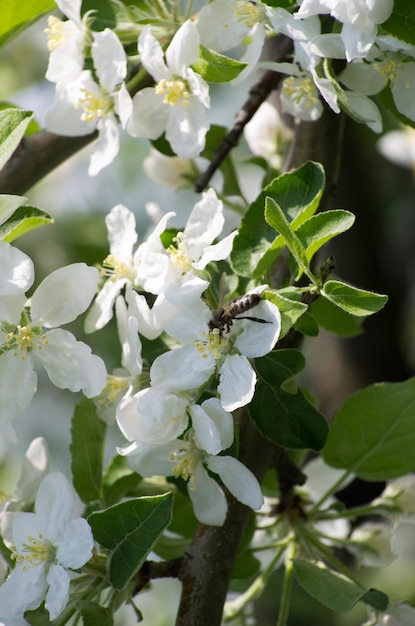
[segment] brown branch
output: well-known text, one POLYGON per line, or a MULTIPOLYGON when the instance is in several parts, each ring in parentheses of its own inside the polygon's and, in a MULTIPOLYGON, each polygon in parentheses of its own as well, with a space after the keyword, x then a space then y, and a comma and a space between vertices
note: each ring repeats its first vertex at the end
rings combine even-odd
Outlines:
MULTIPOLYGON (((205 189, 213 175, 230 152, 238 143, 244 128, 254 115, 260 106, 268 97, 273 90, 277 89, 281 81, 286 76, 278 72, 269 70, 264 73, 259 80, 249 91, 249 97, 237 114, 235 124, 219 144, 209 165, 205 171, 198 178, 194 187, 196 192, 200 193, 205 189)), ((273 60, 284 61, 292 50, 292 40, 282 36, 278 36, 279 44, 277 47, 278 53, 278 59, 273 60)))

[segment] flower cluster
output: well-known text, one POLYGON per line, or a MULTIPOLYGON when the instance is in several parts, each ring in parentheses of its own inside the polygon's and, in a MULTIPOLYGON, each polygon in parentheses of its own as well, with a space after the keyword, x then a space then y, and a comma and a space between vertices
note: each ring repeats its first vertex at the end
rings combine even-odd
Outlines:
POLYGON ((215 324, 207 300, 213 263, 226 259, 230 252, 235 231, 216 242, 224 227, 223 205, 211 188, 194 207, 184 228, 163 245, 167 221, 174 217, 173 213, 166 214, 145 241, 136 247, 135 216, 125 207, 117 204, 106 218, 111 252, 102 265, 103 284, 86 318, 86 328, 89 333, 103 327, 112 316, 115 309, 123 351, 122 362, 123 370, 109 379, 107 388, 102 395, 101 415, 108 420, 111 399, 119 428, 131 444, 118 452, 130 458, 132 467, 144 476, 173 475, 187 480, 189 493, 198 519, 210 524, 223 524, 227 509, 225 493, 207 471, 217 475, 235 497, 255 509, 262 507, 262 493, 254 477, 236 458, 220 454, 232 445, 234 438, 232 411, 248 404, 254 395, 256 376, 250 360, 267 354, 277 341, 280 330, 280 315, 276 306, 260 297, 266 286, 255 287, 245 298, 252 298, 260 324, 245 318, 215 324), (166 349, 149 365, 142 362, 138 332, 148 338, 162 337, 166 349))
POLYGON ((47 113, 46 128, 59 134, 82 135, 97 130, 99 135, 89 167, 89 174, 96 175, 114 159, 119 149, 118 121, 131 136, 155 140, 164 135, 174 153, 182 158, 195 158, 205 149, 206 135, 211 123, 208 116, 210 107, 209 82, 222 82, 226 73, 226 58, 217 53, 240 54, 238 73, 228 82, 239 85, 258 68, 269 68, 287 75, 282 85, 281 100, 284 111, 303 120, 313 121, 321 117, 324 102, 336 113, 343 110, 376 132, 382 131, 382 121, 379 109, 371 97, 389 86, 397 109, 411 120, 415 120, 411 88, 415 73, 414 51, 410 45, 387 34, 381 28, 393 11, 393 0, 358 1, 304 0, 290 10, 272 7, 260 1, 253 3, 246 0, 214 0, 202 7, 194 20, 183 18, 172 32, 167 30, 162 16, 153 16, 152 24, 122 23, 123 40, 137 49, 141 71, 136 78, 137 55, 128 56, 118 35, 108 28, 98 32, 93 29, 92 16, 87 12, 81 18, 81 1, 56 0, 58 6, 69 19, 63 21, 51 16, 47 29, 50 57, 46 78, 56 84, 55 101, 47 113), (260 59, 266 36, 281 34, 292 40, 294 51, 291 61, 265 62, 260 59), (327 25, 326 14, 332 17, 332 32, 327 31, 327 25), (333 62, 340 63, 342 71, 333 70, 333 62), (213 70, 206 59, 215 59, 213 70), (126 38, 127 24, 132 35, 126 38), (148 81, 154 81, 154 86, 148 86, 148 81))

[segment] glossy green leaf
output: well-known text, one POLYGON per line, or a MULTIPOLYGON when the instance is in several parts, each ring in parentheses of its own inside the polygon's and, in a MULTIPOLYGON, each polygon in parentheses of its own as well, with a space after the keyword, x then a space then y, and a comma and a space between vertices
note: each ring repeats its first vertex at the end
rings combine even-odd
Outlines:
POLYGON ((18 145, 25 132, 28 125, 33 116, 32 112, 18 109, 13 107, 14 108, 5 109, 0 111, 0 169, 2 169, 11 156, 18 145))
POLYGON ((167 527, 171 521, 172 513, 173 497, 171 492, 163 495, 137 498, 125 501, 99 512, 92 513, 88 519, 93 531, 94 537, 100 544, 112 551, 109 567, 110 582, 115 589, 122 589, 142 565, 160 535, 167 527))
POLYGON ((400 383, 381 383, 372 385, 355 393, 346 400, 335 415, 323 454, 325 461, 333 467, 347 469, 365 479, 374 481, 391 479, 415 471, 415 377, 400 383))
POLYGON ((304 357, 296 350, 277 350, 255 361, 255 365, 259 378, 256 387, 254 397, 249 406, 251 416, 264 436, 274 443, 285 447, 301 449, 307 448, 318 450, 323 447, 327 437, 328 429, 327 423, 324 417, 306 398, 300 389, 294 394, 295 388, 290 384, 287 391, 287 382, 300 371, 304 364, 304 357))
POLYGON ((80 605, 80 613, 82 617, 83 622, 83 626, 112 626, 114 622, 113 621, 113 610, 107 607, 103 607, 93 602, 85 603, 80 605))
POLYGON ((331 302, 351 315, 362 316, 370 315, 377 312, 383 308, 388 299, 388 296, 360 289, 337 280, 329 280, 324 285, 321 294, 331 302))
POLYGON ((343 337, 354 337, 362 333, 362 328, 363 318, 354 316, 346 312, 325 298, 319 297, 310 305, 310 311, 313 316, 321 327, 330 332, 343 337))
POLYGON ((305 248, 295 232, 290 225, 283 212, 276 202, 271 198, 267 196, 265 203, 265 219, 275 230, 279 232, 285 243, 299 266, 303 272, 310 276, 309 262, 305 248))
POLYGON ((380 26, 395 37, 410 44, 415 45, 415 5, 413 0, 394 0, 394 5, 392 15, 380 26))
POLYGON ((28 232, 39 227, 53 223, 53 218, 47 213, 34 207, 23 205, 17 209, 7 221, 0 225, 0 239, 9 243, 28 232))
POLYGON ((2 0, 1 5, 0 36, 0 45, 4 45, 4 43, 26 28, 43 15, 56 9, 56 3, 52 0, 2 0))
POLYGON ((218 53, 200 44, 199 56, 198 60, 192 65, 192 69, 196 72, 201 75, 203 79, 210 83, 226 83, 236 78, 247 65, 247 63, 240 62, 218 53))
POLYGON ((70 447, 71 457, 71 467, 73 479, 73 484, 80 498, 85 502, 91 502, 100 498, 101 494, 102 469, 106 427, 105 423, 98 418, 95 404, 91 399, 83 398, 75 407, 71 428, 71 443, 70 447))
POLYGON ((272 198, 279 206, 294 230, 316 211, 324 188, 324 171, 321 165, 313 162, 307 162, 298 169, 275 178, 272 182, 263 189, 256 199, 250 206, 242 221, 237 235, 234 241, 231 257, 232 268, 240 275, 251 277, 260 275, 266 272, 269 267, 284 247, 284 239, 280 236, 276 236, 275 231, 264 219, 265 201, 266 197, 272 198))
MULTIPOLYGON (((331 610, 341 613, 348 612, 355 606, 358 601, 362 601, 366 602, 371 599, 368 591, 354 583, 343 575, 339 573, 329 569, 321 563, 317 564, 307 561, 299 559, 294 559, 293 563, 295 576, 297 581, 304 590, 312 597, 331 610)), ((386 594, 382 594, 386 603, 385 609, 388 603, 386 594)), ((379 597, 375 600, 379 603, 379 597)))
POLYGON ((307 310, 307 305, 300 301, 301 295, 298 291, 290 290, 282 290, 278 292, 267 290, 262 293, 262 298, 274 303, 279 309, 281 316, 281 326, 280 339, 284 337, 290 329, 296 322, 307 310))
POLYGON ((320 213, 310 217, 296 229, 296 234, 304 246, 309 262, 317 251, 332 238, 350 229, 355 220, 355 216, 349 211, 339 209, 320 213))

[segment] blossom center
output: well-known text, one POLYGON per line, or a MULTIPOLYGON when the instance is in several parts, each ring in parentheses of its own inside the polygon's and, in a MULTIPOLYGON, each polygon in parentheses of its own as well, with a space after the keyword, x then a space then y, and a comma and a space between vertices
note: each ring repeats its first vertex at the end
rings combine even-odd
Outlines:
POLYGON ((117 401, 121 394, 123 394, 127 391, 131 381, 128 377, 123 377, 119 376, 109 375, 106 381, 106 386, 99 396, 99 402, 103 407, 107 409, 113 406, 117 401))
POLYGON ((109 278, 110 280, 115 281, 119 279, 125 279, 129 280, 133 282, 135 278, 135 270, 132 265, 131 261, 126 261, 118 259, 115 255, 111 254, 103 260, 101 271, 101 275, 109 278))
POLYGON ((170 245, 167 250, 170 255, 172 263, 177 268, 184 273, 191 271, 192 267, 192 261, 187 251, 186 245, 184 239, 184 232, 178 232, 176 236, 173 238, 173 242, 177 245, 170 245))
POLYGON ((189 101, 191 93, 187 84, 183 79, 179 78, 174 80, 161 79, 155 88, 155 92, 157 95, 164 96, 163 103, 171 106, 175 106, 180 102, 184 106, 189 106, 189 101))
POLYGON ((245 26, 249 29, 253 28, 257 22, 261 22, 264 18, 264 12, 263 7, 258 6, 248 1, 243 1, 237 3, 234 9, 234 15, 237 21, 243 22, 245 26))
POLYGON ((93 122, 99 118, 105 117, 112 109, 113 103, 111 96, 101 93, 97 94, 85 89, 81 89, 81 96, 74 105, 76 109, 82 108, 83 112, 80 119, 84 122, 93 122))
POLYGON ((313 80, 310 78, 304 78, 300 79, 290 76, 284 80, 282 89, 286 96, 296 103, 299 104, 303 102, 306 108, 310 108, 318 102, 318 95, 313 80))
POLYGON ((48 38, 47 46, 49 51, 53 51, 64 43, 68 39, 76 34, 77 31, 74 25, 69 20, 65 22, 54 16, 49 16, 48 21, 48 27, 44 30, 48 38))
POLYGON ((376 63, 374 65, 377 70, 390 81, 393 82, 396 78, 397 72, 401 65, 399 59, 394 55, 390 56, 384 60, 376 63))
POLYGON ((172 475, 176 478, 180 477, 191 483, 195 483, 194 474, 196 467, 205 459, 205 454, 202 450, 191 443, 189 447, 176 450, 171 455, 171 459, 178 462, 172 467, 172 475))
POLYGON ((27 357, 27 352, 31 352, 36 348, 41 351, 43 345, 47 345, 48 342, 45 334, 40 327, 32 327, 29 325, 17 325, 15 329, 7 333, 6 338, 6 343, 4 347, 8 350, 13 351, 13 356, 20 356, 24 361, 27 357))
POLYGON ((203 335, 205 339, 197 341, 195 343, 196 350, 201 354, 202 358, 206 358, 213 357, 216 361, 220 358, 224 350, 227 346, 228 342, 225 336, 224 337, 219 328, 215 328, 208 332, 203 335))
POLYGON ((14 550, 11 557, 17 561, 15 562, 24 564, 23 570, 26 571, 30 567, 35 567, 47 563, 51 563, 55 561, 56 557, 56 547, 48 540, 44 538, 42 534, 39 534, 37 539, 28 534, 27 542, 23 543, 22 551, 23 555, 14 550))

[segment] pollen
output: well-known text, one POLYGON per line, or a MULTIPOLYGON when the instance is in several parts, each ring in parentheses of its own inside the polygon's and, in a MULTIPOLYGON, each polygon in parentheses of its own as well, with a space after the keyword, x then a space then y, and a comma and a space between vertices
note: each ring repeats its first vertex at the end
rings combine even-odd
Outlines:
POLYGON ((102 264, 101 271, 101 275, 108 278, 113 281, 120 279, 126 279, 134 281, 135 277, 135 270, 133 266, 131 261, 122 260, 118 258, 114 255, 110 253, 104 260, 102 264))
POLYGON ((100 118, 104 117, 113 109, 113 101, 110 95, 101 93, 97 94, 85 89, 81 89, 81 96, 75 104, 76 109, 82 108, 83 112, 80 119, 85 122, 93 122, 100 118))
POLYGON ((155 88, 155 92, 157 95, 164 96, 163 103, 171 106, 175 106, 180 102, 184 107, 189 106, 191 92, 187 84, 183 79, 179 78, 180 79, 173 80, 163 79, 159 81, 155 88))
POLYGON ((291 76, 284 80, 282 90, 292 101, 299 103, 304 102, 306 108, 310 108, 319 101, 318 94, 313 81, 311 78, 296 79, 292 76, 291 76))
POLYGON ((396 78, 397 72, 401 65, 400 61, 396 55, 392 55, 383 61, 375 63, 374 66, 378 71, 390 81, 393 82, 396 78))
POLYGON ((14 356, 19 356, 25 361, 27 352, 32 352, 35 348, 41 350, 43 345, 47 345, 46 333, 41 333, 41 328, 34 328, 29 325, 18 325, 14 331, 9 332, 6 336, 6 348, 11 351, 13 351, 14 356))
POLYGON ((256 23, 263 21, 264 17, 264 10, 262 6, 255 5, 251 2, 247 1, 241 1, 236 4, 234 10, 234 15, 236 20, 243 23, 249 29, 253 28, 256 23))
POLYGON ((174 266, 184 273, 191 271, 192 267, 192 261, 187 251, 183 232, 179 232, 173 239, 174 245, 170 245, 167 249, 167 251, 170 255, 171 261, 174 266))
POLYGON ((69 38, 77 33, 75 26, 69 21, 64 22, 55 16, 49 16, 48 21, 48 27, 45 29, 48 39, 47 47, 50 52, 54 50, 64 43, 69 38))
POLYGON ((15 549, 12 553, 11 557, 16 560, 17 563, 23 564, 23 569, 26 570, 30 567, 35 567, 47 563, 51 563, 55 561, 56 555, 56 547, 48 540, 44 538, 40 533, 37 538, 35 538, 29 534, 26 542, 22 544, 22 553, 20 553, 15 549))
POLYGON ((227 345, 227 339, 223 335, 218 328, 215 328, 210 331, 204 334, 205 340, 200 340, 195 342, 195 346, 197 350, 201 355, 203 359, 204 358, 213 357, 216 361, 220 358, 224 349, 227 345))
POLYGON ((128 378, 124 377, 109 375, 106 380, 106 386, 100 395, 98 401, 100 405, 107 409, 113 406, 118 399, 120 395, 126 392, 130 384, 130 380, 128 378))
POLYGON ((195 480, 194 477, 194 473, 197 466, 202 463, 205 457, 205 453, 193 443, 193 434, 190 430, 188 434, 188 440, 191 445, 187 448, 178 449, 170 455, 171 460, 177 462, 172 469, 172 473, 174 477, 178 478, 180 477, 194 485, 195 480))

